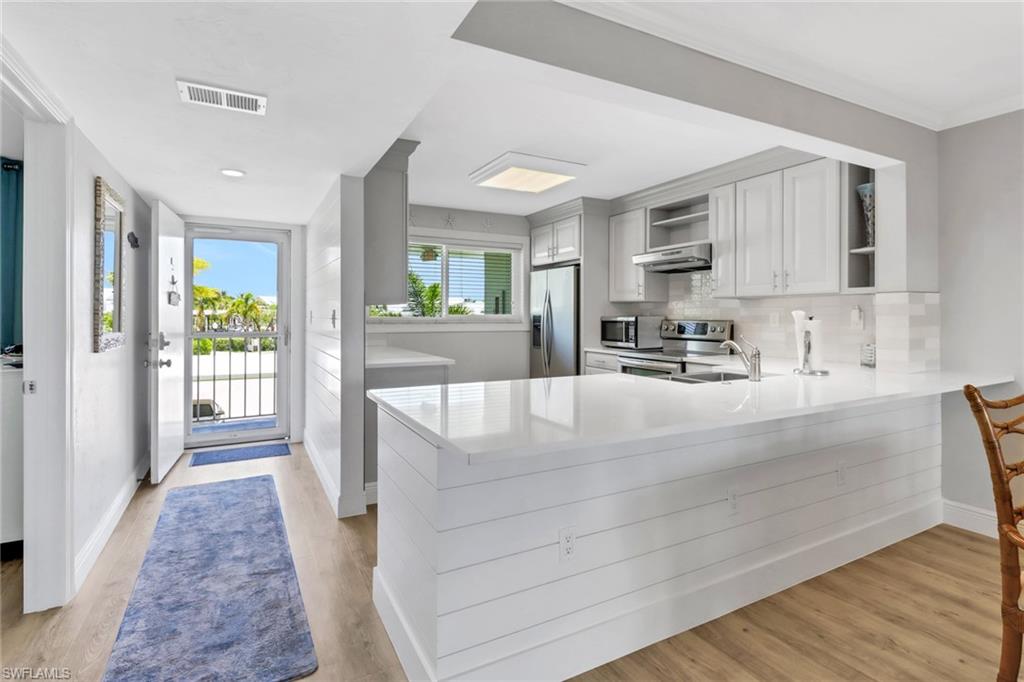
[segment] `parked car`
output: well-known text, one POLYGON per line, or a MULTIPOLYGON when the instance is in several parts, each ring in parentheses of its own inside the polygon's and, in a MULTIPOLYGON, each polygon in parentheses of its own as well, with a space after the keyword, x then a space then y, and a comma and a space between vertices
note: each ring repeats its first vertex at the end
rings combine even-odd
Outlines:
POLYGON ((211 399, 193 399, 193 421, 222 421, 224 418, 224 411, 216 402, 211 399))

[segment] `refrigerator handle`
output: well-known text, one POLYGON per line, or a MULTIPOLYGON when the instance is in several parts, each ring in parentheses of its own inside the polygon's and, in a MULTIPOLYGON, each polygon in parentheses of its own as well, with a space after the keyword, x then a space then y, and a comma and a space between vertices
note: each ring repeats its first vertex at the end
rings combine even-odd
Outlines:
POLYGON ((550 289, 547 293, 545 304, 546 308, 547 324, 548 329, 545 341, 546 345, 546 365, 549 375, 550 373, 551 355, 551 348, 553 341, 553 309, 551 302, 550 289))
POLYGON ((542 362, 545 378, 548 374, 547 337, 547 304, 549 292, 545 290, 543 302, 542 301, 541 314, 540 341, 542 362))

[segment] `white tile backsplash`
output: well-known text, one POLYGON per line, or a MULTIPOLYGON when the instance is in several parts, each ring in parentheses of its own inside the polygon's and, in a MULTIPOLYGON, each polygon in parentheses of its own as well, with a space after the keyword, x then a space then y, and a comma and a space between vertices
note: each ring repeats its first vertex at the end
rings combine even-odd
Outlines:
POLYGON ((877 349, 878 367, 889 370, 914 372, 940 369, 940 296, 936 293, 895 292, 875 294, 875 310, 877 330, 877 349))
POLYGON ((735 321, 734 337, 738 338, 740 333, 759 346, 765 356, 793 358, 796 362, 796 341, 791 311, 801 309, 823 322, 824 354, 825 362, 859 363, 861 344, 875 342, 876 326, 874 295, 843 295, 795 297, 779 297, 759 299, 717 299, 712 296, 711 274, 707 272, 673 274, 669 276, 669 301, 665 310, 666 317, 673 318, 710 319, 730 319, 735 321), (851 314, 856 306, 860 308, 864 328, 851 324, 851 314))

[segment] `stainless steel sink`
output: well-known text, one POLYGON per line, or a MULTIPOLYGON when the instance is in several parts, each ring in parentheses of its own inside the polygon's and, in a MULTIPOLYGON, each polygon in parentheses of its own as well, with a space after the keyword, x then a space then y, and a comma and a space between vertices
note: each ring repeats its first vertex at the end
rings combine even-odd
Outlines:
POLYGON ((722 371, 712 371, 672 376, 672 380, 684 383, 698 384, 703 383, 726 382, 737 380, 744 380, 748 379, 749 375, 745 373, 722 371))

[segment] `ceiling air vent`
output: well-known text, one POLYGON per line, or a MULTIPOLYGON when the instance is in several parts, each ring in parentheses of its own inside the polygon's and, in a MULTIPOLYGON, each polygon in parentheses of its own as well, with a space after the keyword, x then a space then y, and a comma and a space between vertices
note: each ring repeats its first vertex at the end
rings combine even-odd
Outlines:
POLYGON ((180 98, 184 102, 258 115, 265 115, 267 98, 263 96, 179 80, 177 82, 180 98))

